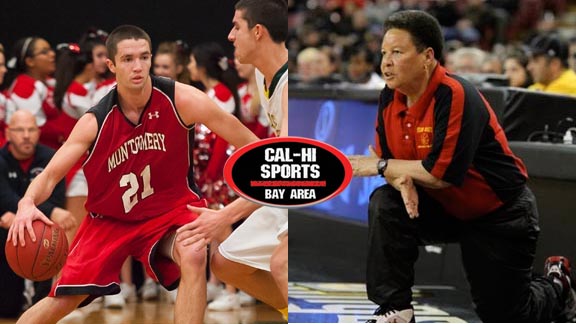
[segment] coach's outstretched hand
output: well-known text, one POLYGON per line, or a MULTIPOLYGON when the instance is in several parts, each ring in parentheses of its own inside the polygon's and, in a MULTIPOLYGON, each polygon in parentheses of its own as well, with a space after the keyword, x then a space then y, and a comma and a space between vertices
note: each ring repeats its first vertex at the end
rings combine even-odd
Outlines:
POLYGON ((185 225, 179 228, 176 233, 176 240, 183 243, 184 246, 192 245, 201 240, 204 240, 205 244, 203 246, 199 246, 198 249, 203 248, 215 239, 221 241, 225 238, 221 237, 225 232, 226 228, 231 225, 228 221, 229 218, 223 216, 221 211, 214 210, 207 208, 203 208, 187 205, 188 210, 194 213, 198 214, 198 218, 192 222, 185 225))
POLYGON ((36 242, 36 236, 32 224, 33 221, 38 219, 51 226, 54 224, 51 220, 42 213, 35 205, 32 199, 24 196, 20 201, 19 200, 17 213, 9 230, 7 239, 8 241, 12 240, 14 246, 16 246, 18 241, 20 241, 21 246, 25 246, 25 240, 24 231, 26 228, 33 242, 36 242))

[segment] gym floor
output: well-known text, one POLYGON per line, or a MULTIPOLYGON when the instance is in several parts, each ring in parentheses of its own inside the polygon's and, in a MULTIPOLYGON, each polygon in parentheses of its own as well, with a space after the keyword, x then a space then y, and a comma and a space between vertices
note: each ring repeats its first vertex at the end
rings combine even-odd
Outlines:
MULTIPOLYGON (((371 314, 378 307, 366 298, 365 284, 359 283, 296 282, 290 282, 289 287, 289 322, 306 323, 362 323, 371 318, 371 314)), ((413 290, 414 300, 413 304, 417 322, 454 323, 480 322, 471 307, 471 303, 467 294, 453 287, 447 286, 415 286, 413 290)))
MULTIPOLYGON (((170 303, 162 301, 148 301, 144 302, 135 302, 127 303, 126 307, 122 309, 111 309, 103 308, 101 303, 96 302, 89 305, 76 311, 70 316, 65 319, 60 321, 59 324, 126 324, 130 323, 147 324, 163 324, 173 323, 174 309, 174 305, 170 303)), ((271 324, 280 323, 284 323, 280 314, 272 308, 264 304, 259 303, 252 306, 243 306, 240 310, 225 312, 206 311, 204 324, 260 324, 267 323, 271 324)), ((0 318, 0 324, 11 324, 16 323, 16 319, 4 319, 0 318)))

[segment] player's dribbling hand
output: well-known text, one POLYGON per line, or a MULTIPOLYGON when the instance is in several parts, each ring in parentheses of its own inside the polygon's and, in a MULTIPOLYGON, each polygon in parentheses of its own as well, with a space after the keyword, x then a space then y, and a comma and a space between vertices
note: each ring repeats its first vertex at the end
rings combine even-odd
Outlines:
POLYGON ((18 210, 9 230, 7 239, 8 241, 12 240, 14 246, 16 246, 18 241, 20 242, 21 246, 25 246, 25 239, 24 232, 26 229, 33 242, 36 242, 36 237, 31 223, 35 220, 40 220, 51 226, 54 224, 51 220, 42 213, 35 205, 32 199, 25 197, 18 202, 18 210))

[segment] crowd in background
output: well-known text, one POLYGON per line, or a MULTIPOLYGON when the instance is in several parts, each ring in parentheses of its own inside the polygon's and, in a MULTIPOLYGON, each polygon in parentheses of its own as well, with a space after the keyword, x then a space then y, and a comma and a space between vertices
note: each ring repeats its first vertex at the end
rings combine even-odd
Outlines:
MULTIPOLYGON (((290 69, 292 84, 322 84, 331 83, 346 86, 352 84, 357 87, 381 89, 384 83, 380 74, 380 47, 383 36, 381 23, 391 14, 397 11, 411 9, 425 10, 435 16, 442 27, 445 38, 444 62, 440 62, 450 71, 456 73, 487 73, 500 75, 514 87, 528 87, 538 82, 529 68, 529 60, 535 57, 531 47, 541 35, 557 38, 566 49, 566 53, 551 53, 576 70, 576 31, 573 11, 566 0, 468 0, 462 1, 440 0, 294 0, 290 2, 289 32, 290 69)), ((547 43, 538 45, 546 47, 555 46, 547 43)))

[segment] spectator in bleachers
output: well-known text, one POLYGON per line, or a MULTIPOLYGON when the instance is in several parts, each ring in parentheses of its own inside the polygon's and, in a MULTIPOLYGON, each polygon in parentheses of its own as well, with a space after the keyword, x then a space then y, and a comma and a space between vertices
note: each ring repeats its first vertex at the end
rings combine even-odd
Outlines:
POLYGON ((309 47, 300 52, 297 57, 297 74, 294 78, 300 82, 307 83, 316 83, 331 82, 338 81, 331 78, 334 72, 334 66, 329 54, 325 51, 317 48, 309 47))
POLYGON ((463 47, 456 50, 451 56, 453 73, 481 73, 482 69, 482 65, 486 58, 486 53, 482 50, 477 48, 471 47, 463 47))
POLYGON ((500 59, 497 55, 492 54, 488 54, 490 55, 487 55, 481 67, 481 73, 499 74, 503 74, 503 68, 502 63, 500 59))
MULTIPOLYGON (((92 52, 92 48, 81 47, 76 43, 62 43, 57 46, 57 59, 55 76, 56 84, 54 92, 54 102, 61 112, 57 120, 63 136, 66 141, 77 121, 86 111, 92 107, 92 95, 95 89, 96 82, 94 80, 96 76, 92 52)), ((84 207, 88 191, 86 179, 81 167, 86 156, 79 160, 66 176, 66 209, 70 211, 76 220, 77 225, 81 223, 87 212, 84 207)), ((70 244, 78 228, 74 228, 66 233, 70 244)))
POLYGON ((573 71, 576 71, 576 37, 574 37, 570 40, 569 45, 569 60, 568 58, 569 64, 570 66, 573 71))
POLYGON ((443 0, 441 1, 434 1, 428 9, 429 13, 436 17, 442 28, 443 34, 446 41, 458 41, 468 45, 477 44, 481 37, 480 33, 475 27, 473 23, 470 19, 466 19, 463 15, 463 4, 450 1, 443 0))
POLYGON ((236 58, 235 63, 238 74, 246 82, 242 82, 239 86, 238 92, 241 99, 241 121, 256 135, 261 139, 271 137, 274 135, 273 130, 270 126, 266 115, 266 111, 261 104, 256 82, 255 67, 251 64, 242 64, 236 58))
POLYGON ((505 60, 504 65, 504 72, 509 81, 509 86, 514 87, 526 88, 533 84, 532 78, 527 68, 528 62, 528 57, 521 51, 519 50, 509 55, 505 60))
MULTIPOLYGON (((40 129, 37 125, 35 116, 29 111, 23 109, 11 114, 6 131, 6 137, 8 142, 0 151, 0 242, 6 242, 8 231, 14 219, 17 209, 19 200, 23 197, 31 181, 42 172, 54 154, 54 150, 46 146, 39 144, 40 129)), ((0 300, 0 318, 18 316, 26 302, 24 295, 25 288, 24 279, 15 274, 8 265, 3 246, 0 250, 0 300)), ((65 195, 65 184, 62 180, 56 185, 55 189, 45 202, 38 206, 41 211, 56 223, 66 229, 75 227, 75 221, 70 212, 64 209, 65 195)), ((35 303, 49 294, 52 279, 33 283, 34 291, 31 302, 35 303)))
POLYGON ((369 22, 379 25, 381 25, 388 16, 396 11, 400 8, 400 2, 392 0, 374 0, 366 3, 364 7, 364 11, 367 18, 369 22))
POLYGON ((346 80, 353 84, 354 86, 367 89, 383 89, 385 85, 385 81, 374 71, 374 54, 362 46, 357 46, 352 49, 346 70, 346 80))
POLYGON ((298 53, 297 60, 297 79, 301 82, 310 82, 319 77, 320 74, 317 62, 319 61, 320 51, 316 48, 312 47, 308 47, 298 53))
POLYGON ((189 62, 189 52, 188 45, 180 39, 176 41, 165 41, 159 44, 154 56, 153 73, 158 76, 162 76, 187 84, 191 83, 188 69, 186 68, 189 62))
MULTIPOLYGON (((92 27, 87 30, 80 38, 78 42, 80 47, 88 49, 92 54, 92 63, 96 74, 94 79, 91 82, 90 88, 96 89, 98 85, 106 80, 114 77, 106 64, 107 54, 107 50, 105 44, 108 34, 106 31, 92 27)), ((99 100, 104 94, 97 99, 99 100)))
POLYGON ((7 75, 6 81, 10 86, 8 92, 10 102, 14 104, 14 108, 7 111, 8 119, 13 111, 23 109, 30 111, 36 116, 37 124, 41 128, 40 143, 47 145, 55 149, 59 148, 65 138, 58 123, 60 112, 53 100, 55 82, 52 76, 55 71, 55 51, 45 39, 34 36, 19 39, 13 47, 13 54, 7 65, 10 69, 7 75))
POLYGON ((92 96, 92 104, 95 105, 116 85, 115 75, 109 70, 106 63, 107 55, 107 49, 105 43, 109 34, 104 30, 93 27, 91 27, 82 35, 79 41, 79 45, 83 48, 92 48, 92 59, 95 71, 96 71, 96 76, 93 82, 95 83, 94 90, 92 96))
POLYGON ((445 67, 448 71, 453 72, 454 70, 454 53, 460 48, 464 47, 463 43, 461 41, 457 40, 449 40, 451 41, 446 41, 445 46, 446 44, 445 49, 442 57, 444 64, 445 67))
POLYGON ((530 44, 531 56, 528 64, 528 68, 533 78, 535 83, 528 88, 532 90, 563 94, 576 96, 576 73, 569 68, 568 61, 569 50, 567 42, 556 35, 541 35, 534 38, 530 44))
POLYGON ((467 0, 465 9, 464 10, 464 19, 469 20, 480 35, 478 46, 484 50, 491 50, 494 45, 505 41, 506 29, 506 22, 507 16, 504 10, 493 7, 491 4, 484 0, 467 0))

